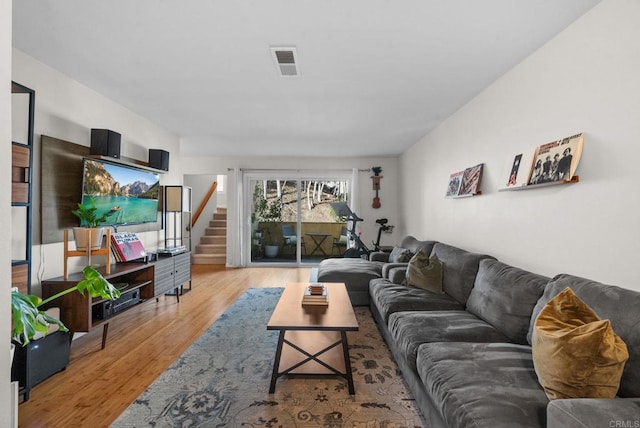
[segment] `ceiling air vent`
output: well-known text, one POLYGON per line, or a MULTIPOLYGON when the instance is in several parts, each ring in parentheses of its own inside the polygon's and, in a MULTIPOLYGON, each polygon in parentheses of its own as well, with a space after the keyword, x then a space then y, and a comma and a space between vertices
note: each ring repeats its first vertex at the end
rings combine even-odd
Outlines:
POLYGON ((275 64, 281 76, 286 77, 294 77, 299 76, 299 71, 297 63, 296 47, 272 47, 271 50, 275 64))

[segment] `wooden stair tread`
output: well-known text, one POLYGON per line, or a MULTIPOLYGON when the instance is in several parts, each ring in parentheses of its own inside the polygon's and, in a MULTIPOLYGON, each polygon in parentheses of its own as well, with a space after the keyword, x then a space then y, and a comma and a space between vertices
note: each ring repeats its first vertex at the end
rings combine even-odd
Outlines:
POLYGON ((226 247, 227 241, 226 237, 227 231, 227 219, 226 208, 218 208, 205 229, 205 235, 200 238, 200 243, 196 245, 192 263, 197 264, 226 265, 226 247))

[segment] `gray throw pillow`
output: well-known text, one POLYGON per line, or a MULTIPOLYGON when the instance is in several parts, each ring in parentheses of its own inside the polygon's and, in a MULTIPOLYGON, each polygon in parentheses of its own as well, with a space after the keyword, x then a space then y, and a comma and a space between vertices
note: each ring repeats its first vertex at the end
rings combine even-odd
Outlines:
POLYGON ((419 250, 410 260, 407 268, 405 280, 406 284, 413 286, 435 293, 442 293, 442 263, 435 255, 431 258, 426 254, 419 250))
POLYGON ((389 259, 388 259, 390 263, 408 263, 413 255, 410 250, 401 247, 395 246, 389 255, 389 259))

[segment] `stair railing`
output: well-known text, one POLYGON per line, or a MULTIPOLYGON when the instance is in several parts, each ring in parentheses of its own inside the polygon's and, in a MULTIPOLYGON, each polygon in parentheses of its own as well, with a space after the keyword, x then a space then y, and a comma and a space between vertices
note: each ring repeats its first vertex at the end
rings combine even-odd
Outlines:
MULTIPOLYGON (((217 181, 214 181, 211 186, 207 193, 203 199, 192 217, 192 221, 191 228, 195 225, 198 219, 204 210, 210 199, 213 194, 217 188, 217 181)), ((190 229, 188 226, 188 230, 190 229)))

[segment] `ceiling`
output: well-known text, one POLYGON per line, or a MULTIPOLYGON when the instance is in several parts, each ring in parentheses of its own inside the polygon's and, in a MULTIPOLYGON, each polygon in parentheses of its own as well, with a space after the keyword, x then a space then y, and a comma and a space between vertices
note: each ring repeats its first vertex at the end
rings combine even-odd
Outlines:
POLYGON ((180 136, 182 155, 259 156, 395 156, 404 151, 459 108, 600 1, 593 0, 151 0, 17 0, 13 2, 13 46, 180 136), (296 47, 299 77, 280 77, 270 47, 296 47))

